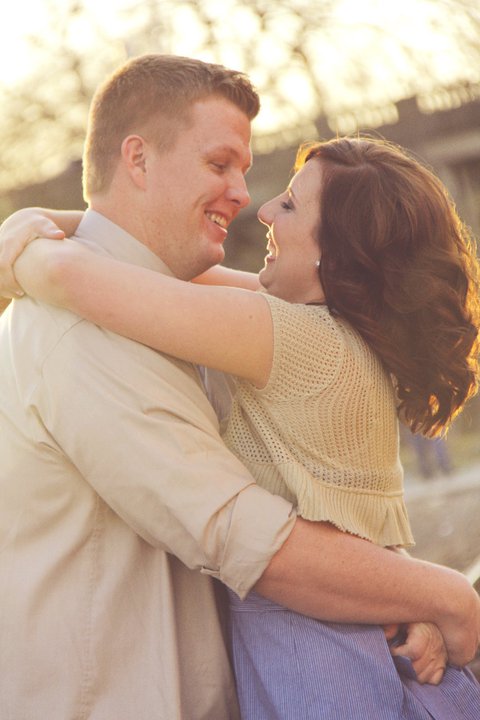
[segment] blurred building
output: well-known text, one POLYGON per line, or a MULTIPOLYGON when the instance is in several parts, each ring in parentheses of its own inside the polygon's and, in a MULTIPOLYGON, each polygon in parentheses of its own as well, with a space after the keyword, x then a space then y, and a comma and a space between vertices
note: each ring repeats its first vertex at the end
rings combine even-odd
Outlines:
POLYGON ((17 209, 30 206, 36 206, 63 209, 84 209, 85 205, 82 192, 82 163, 80 159, 71 163, 62 173, 45 181, 11 190, 0 198, 0 215, 5 216, 17 209))

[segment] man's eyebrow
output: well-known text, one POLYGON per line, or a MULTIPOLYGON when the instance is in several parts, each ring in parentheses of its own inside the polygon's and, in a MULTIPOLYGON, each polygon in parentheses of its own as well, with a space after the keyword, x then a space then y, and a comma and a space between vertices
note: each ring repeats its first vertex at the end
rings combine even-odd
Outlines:
MULTIPOLYGON (((241 153, 234 148, 229 145, 219 145, 221 146, 212 147, 207 149, 207 155, 223 154, 241 160, 243 153, 241 153)), ((249 159, 249 163, 242 165, 242 169, 245 174, 249 171, 252 166, 253 162, 253 158, 250 152, 249 159)))

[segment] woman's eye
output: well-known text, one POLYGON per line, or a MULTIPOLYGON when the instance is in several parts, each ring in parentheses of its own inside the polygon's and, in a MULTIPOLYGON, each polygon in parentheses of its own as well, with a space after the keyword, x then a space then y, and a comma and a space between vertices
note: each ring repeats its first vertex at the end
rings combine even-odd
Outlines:
POLYGON ((220 171, 221 172, 225 171, 227 167, 227 165, 223 163, 212 162, 213 167, 220 171))
POLYGON ((282 201, 281 204, 281 206, 283 209, 290 210, 292 209, 292 207, 290 203, 286 201, 282 201))

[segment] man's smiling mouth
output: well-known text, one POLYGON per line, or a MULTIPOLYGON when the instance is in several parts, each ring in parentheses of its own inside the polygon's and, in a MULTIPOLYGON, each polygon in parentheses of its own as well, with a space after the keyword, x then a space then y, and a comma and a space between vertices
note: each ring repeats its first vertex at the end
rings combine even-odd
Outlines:
POLYGON ((227 229, 228 225, 227 219, 223 216, 219 214, 210 212, 206 212, 206 216, 213 222, 219 226, 224 229, 227 229))

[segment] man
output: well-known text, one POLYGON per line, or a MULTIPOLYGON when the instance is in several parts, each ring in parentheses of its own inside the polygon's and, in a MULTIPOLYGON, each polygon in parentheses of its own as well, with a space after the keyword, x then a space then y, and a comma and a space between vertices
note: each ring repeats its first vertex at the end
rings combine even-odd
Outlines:
MULTIPOLYGON (((322 524, 297 520, 291 504, 262 490, 220 441, 216 417, 205 396, 198 369, 106 331, 71 314, 25 298, 6 312, 0 326, 1 428, 0 576, 3 590, 1 613, 0 705, 3 718, 88 718, 92 720, 228 720, 238 713, 212 578, 217 578, 243 598, 251 588, 300 612, 330 620, 380 622, 428 619, 438 623, 447 638, 452 659, 464 660, 476 650, 479 628, 478 602, 460 575, 405 558, 322 524)), ((249 201, 244 177, 251 163, 250 122, 258 112, 258 98, 244 75, 191 59, 152 55, 134 59, 118 70, 97 93, 92 104, 85 152, 84 185, 90 208, 75 233, 76 239, 103 253, 188 280, 222 259, 228 224, 249 201)))

